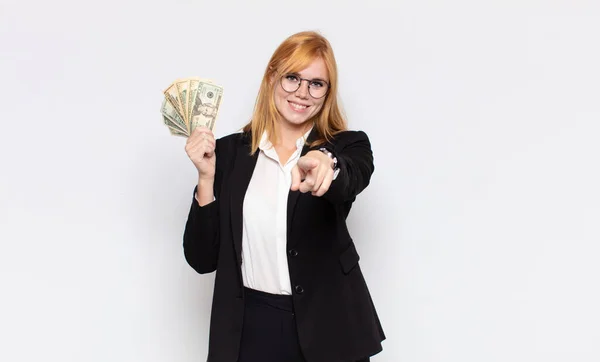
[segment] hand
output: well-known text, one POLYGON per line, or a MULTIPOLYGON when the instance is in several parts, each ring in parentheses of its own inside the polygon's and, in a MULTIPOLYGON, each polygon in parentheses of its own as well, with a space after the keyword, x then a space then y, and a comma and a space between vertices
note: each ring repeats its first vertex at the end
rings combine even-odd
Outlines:
POLYGON ((332 167, 333 163, 332 159, 322 152, 318 151, 310 151, 304 156, 300 158, 292 170, 292 181, 291 190, 294 191, 298 190, 303 193, 310 191, 313 196, 323 196, 329 188, 333 179, 334 172, 332 167))
POLYGON ((215 152, 216 142, 213 133, 207 127, 199 127, 195 129, 187 140, 185 147, 186 153, 198 171, 199 179, 204 180, 214 180, 216 161, 216 156, 215 152))

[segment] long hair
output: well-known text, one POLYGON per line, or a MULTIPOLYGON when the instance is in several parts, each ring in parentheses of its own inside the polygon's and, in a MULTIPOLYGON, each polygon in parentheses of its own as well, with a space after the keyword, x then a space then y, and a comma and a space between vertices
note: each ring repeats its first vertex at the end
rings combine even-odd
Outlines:
POLYGON ((276 108, 274 100, 274 87, 279 84, 279 78, 284 74, 298 72, 309 66, 314 59, 321 58, 324 62, 327 69, 330 83, 328 93, 320 111, 307 121, 314 122, 318 134, 310 146, 318 145, 330 140, 333 135, 347 129, 347 124, 338 100, 338 75, 336 62, 332 48, 328 40, 317 32, 311 31, 304 31, 292 35, 283 41, 275 51, 267 65, 261 84, 256 101, 252 117, 249 123, 244 126, 243 132, 251 132, 251 154, 255 153, 258 148, 262 134, 266 131, 271 141, 276 144, 275 123, 281 115, 276 108))

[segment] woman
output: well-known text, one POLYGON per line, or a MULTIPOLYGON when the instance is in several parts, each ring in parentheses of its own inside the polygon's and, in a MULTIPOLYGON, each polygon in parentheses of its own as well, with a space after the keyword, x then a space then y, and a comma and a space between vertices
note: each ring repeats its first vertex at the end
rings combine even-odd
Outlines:
POLYGON ((369 139, 363 131, 347 131, 337 100, 337 68, 333 52, 328 41, 316 32, 303 32, 290 36, 275 51, 266 68, 251 121, 239 132, 216 140, 207 128, 197 128, 186 142, 186 152, 198 171, 198 181, 185 229, 183 244, 186 261, 199 273, 216 272, 211 318, 208 362, 346 362, 365 361, 382 350, 381 342, 385 337, 358 263, 359 257, 346 225, 346 218, 356 197, 369 183, 374 167, 369 139))

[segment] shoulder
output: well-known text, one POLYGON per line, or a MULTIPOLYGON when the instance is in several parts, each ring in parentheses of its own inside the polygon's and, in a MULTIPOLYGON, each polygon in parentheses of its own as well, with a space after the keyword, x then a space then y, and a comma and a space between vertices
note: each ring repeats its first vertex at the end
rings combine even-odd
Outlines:
POLYGON ((231 149, 243 144, 249 144, 249 134, 239 131, 221 137, 216 139, 216 149, 231 149))
POLYGON ((241 131, 236 132, 232 133, 226 135, 219 138, 217 138, 217 143, 225 144, 234 143, 240 143, 245 141, 248 136, 247 134, 241 131))
POLYGON ((337 142, 343 141, 364 140, 368 140, 369 138, 365 131, 359 130, 346 130, 338 133, 334 135, 334 140, 339 141, 337 142))
POLYGON ((359 130, 344 130, 333 135, 333 137, 327 142, 329 146, 337 150, 345 148, 352 145, 359 144, 368 146, 370 149, 370 140, 366 132, 359 130))
POLYGON ((245 146, 246 142, 246 135, 240 132, 236 132, 217 138, 215 148, 216 160, 216 168, 218 173, 225 173, 230 172, 236 158, 243 150, 242 146, 245 146))
POLYGON ((250 149, 250 135, 239 131, 237 132, 231 133, 216 139, 215 151, 217 159, 217 162, 223 164, 232 163, 238 154, 248 154, 250 149))

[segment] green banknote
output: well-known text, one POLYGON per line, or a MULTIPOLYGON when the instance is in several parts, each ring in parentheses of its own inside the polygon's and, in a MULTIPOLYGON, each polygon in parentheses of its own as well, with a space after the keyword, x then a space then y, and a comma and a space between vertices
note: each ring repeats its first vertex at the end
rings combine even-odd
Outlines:
POLYGON ((216 121, 223 98, 223 87, 214 83, 212 80, 198 77, 177 78, 172 84, 163 91, 164 95, 164 99, 161 107, 161 111, 163 118, 163 123, 168 127, 171 134, 176 136, 189 137, 195 128, 204 126, 214 132, 216 121))

